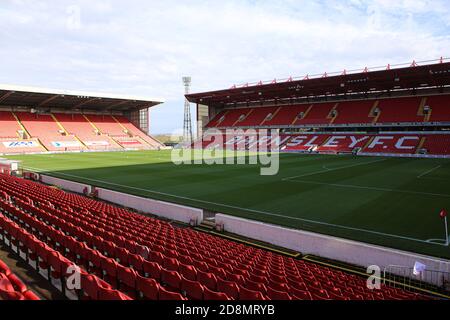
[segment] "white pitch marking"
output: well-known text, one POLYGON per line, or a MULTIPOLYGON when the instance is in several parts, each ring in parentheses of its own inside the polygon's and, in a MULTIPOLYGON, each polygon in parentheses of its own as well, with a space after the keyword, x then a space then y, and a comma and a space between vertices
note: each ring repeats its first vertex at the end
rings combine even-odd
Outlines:
POLYGON ((360 163, 350 165, 336 168, 332 169, 323 170, 305 174, 291 177, 283 178, 282 181, 286 181, 293 180, 297 178, 300 178, 314 175, 327 172, 334 171, 342 169, 350 168, 363 165, 366 165, 379 162, 385 161, 387 159, 381 159, 373 161, 360 163))
MULTIPOLYGON (((290 220, 294 220, 321 225, 344 229, 349 230, 357 231, 400 239, 440 246, 444 246, 446 244, 430 243, 425 240, 418 239, 410 237, 396 235, 380 232, 364 229, 339 225, 323 222, 317 221, 296 217, 291 217, 279 214, 272 213, 251 209, 234 206, 213 202, 185 197, 152 190, 118 184, 96 179, 87 178, 69 174, 59 173, 53 173, 53 175, 58 175, 69 176, 91 181, 103 183, 109 185, 113 185, 121 187, 127 189, 131 189, 168 196, 181 199, 221 206, 233 209, 236 209, 254 213, 277 217, 290 220)), ((28 169, 38 172, 46 171, 37 168, 27 167, 23 168, 28 169)))
POLYGON ((442 167, 442 165, 439 165, 425 172, 418 176, 416 177, 419 179, 429 174, 438 169, 442 167))
POLYGON ((450 194, 429 193, 427 192, 414 191, 398 189, 385 188, 377 187, 361 186, 346 184, 337 184, 317 182, 313 181, 297 180, 289 180, 289 181, 298 183, 311 184, 329 186, 333 187, 346 188, 363 189, 376 191, 391 192, 403 193, 412 194, 426 195, 442 197, 449 197, 450 199, 450 194))
POLYGON ((446 240, 442 239, 430 239, 425 241, 429 243, 434 243, 438 242, 438 243, 440 242, 445 243, 446 240))

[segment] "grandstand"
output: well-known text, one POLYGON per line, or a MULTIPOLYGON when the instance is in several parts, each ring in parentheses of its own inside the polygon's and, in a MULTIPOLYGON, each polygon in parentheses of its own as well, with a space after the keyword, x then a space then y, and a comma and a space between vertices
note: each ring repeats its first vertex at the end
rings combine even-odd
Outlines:
MULTIPOLYGON (((236 156, 245 158, 262 139, 274 141, 276 154, 280 153, 281 172, 272 178, 255 175, 257 166, 176 166, 157 140, 148 135, 148 109, 160 103, 154 99, 141 99, 0 86, 0 151, 12 160, 22 161, 20 170, 4 169, 0 176, 0 224, 1 250, 15 254, 37 278, 44 278, 66 298, 84 300, 243 300, 429 300, 449 298, 450 268, 448 245, 441 239, 442 224, 437 211, 450 206, 450 196, 447 191, 450 173, 450 62, 443 59, 430 63, 347 72, 248 84, 218 91, 190 94, 185 97, 197 106, 199 140, 193 145, 201 150, 212 146, 237 151, 236 156), (368 287, 366 268, 375 264, 385 273, 376 279, 383 280, 375 290, 368 287), (74 267, 81 280, 79 288, 66 285, 74 267), (416 262, 426 263, 428 269, 417 274, 416 262), (221 139, 208 141, 213 128, 221 139), (270 134, 263 137, 254 133, 265 128, 270 134)), ((0 300, 46 299, 36 292, 36 284, 26 285, 13 274, 13 266, 0 263, 0 300)))
POLYGON ((304 78, 273 81, 266 83, 247 84, 226 90, 192 94, 186 96, 190 101, 197 104, 198 113, 205 115, 199 122, 199 132, 212 128, 223 130, 242 129, 265 129, 274 131, 278 134, 292 136, 278 147, 284 151, 293 151, 327 153, 353 153, 387 155, 423 155, 446 156, 449 149, 447 136, 450 124, 450 94, 448 90, 450 67, 450 62, 442 59, 425 64, 400 65, 395 68, 389 66, 384 70, 379 68, 373 71, 366 69, 349 73, 332 73, 304 78), (355 138, 361 138, 368 143, 349 144, 345 142, 353 131, 355 138), (300 137, 307 140, 304 145, 298 142, 300 137), (357 134, 366 134, 365 138, 357 134))
POLYGON ((148 135, 148 109, 162 102, 156 100, 85 93, 0 85, 0 122, 1 126, 0 137, 0 154, 81 151, 100 151, 146 150, 162 148, 162 144, 148 135))

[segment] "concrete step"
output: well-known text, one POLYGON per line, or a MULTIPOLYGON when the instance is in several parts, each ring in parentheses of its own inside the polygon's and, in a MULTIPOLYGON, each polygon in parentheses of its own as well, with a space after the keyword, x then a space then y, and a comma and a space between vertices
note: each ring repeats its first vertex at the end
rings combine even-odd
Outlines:
POLYGON ((216 225, 214 220, 203 220, 203 222, 198 226, 201 228, 209 230, 214 230, 216 226, 216 225))

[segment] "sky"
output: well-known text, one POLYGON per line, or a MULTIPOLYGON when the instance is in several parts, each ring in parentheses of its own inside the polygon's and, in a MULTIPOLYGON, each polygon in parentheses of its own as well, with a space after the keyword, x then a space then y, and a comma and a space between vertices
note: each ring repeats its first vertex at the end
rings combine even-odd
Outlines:
POLYGON ((271 1, 245 0, 214 1, 188 0, 94 0, 0 0, 0 83, 70 90, 102 92, 164 99, 166 103, 151 110, 151 134, 173 133, 183 127, 184 89, 181 78, 186 75, 192 76, 192 92, 198 92, 228 88, 235 84, 351 69, 433 59, 450 56, 450 7, 447 0, 284 0, 271 1))

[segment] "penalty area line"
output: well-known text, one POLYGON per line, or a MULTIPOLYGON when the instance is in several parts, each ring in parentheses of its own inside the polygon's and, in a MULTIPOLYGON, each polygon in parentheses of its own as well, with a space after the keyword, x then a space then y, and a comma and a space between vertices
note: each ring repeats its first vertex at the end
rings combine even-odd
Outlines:
POLYGON ((325 170, 317 171, 301 175, 284 178, 283 177, 282 181, 288 181, 293 180, 299 178, 306 177, 318 174, 331 172, 334 171, 343 169, 350 168, 358 166, 367 165, 384 161, 386 161, 386 159, 378 159, 378 160, 354 164, 335 168, 331 169, 324 166, 325 170))
POLYGON ((442 167, 442 165, 439 165, 425 172, 418 176, 416 177, 419 179, 429 174, 442 167))
POLYGON ((361 189, 373 191, 388 192, 400 193, 411 194, 440 197, 450 198, 450 194, 431 193, 427 192, 416 191, 397 189, 386 188, 378 187, 362 186, 346 184, 338 184, 318 182, 313 181, 299 180, 289 180, 290 182, 295 183, 299 183, 317 185, 340 188, 361 189))

